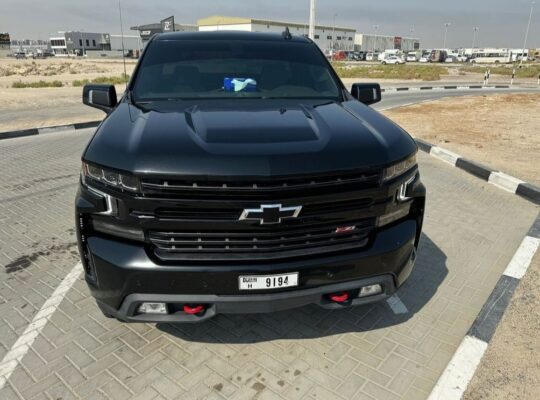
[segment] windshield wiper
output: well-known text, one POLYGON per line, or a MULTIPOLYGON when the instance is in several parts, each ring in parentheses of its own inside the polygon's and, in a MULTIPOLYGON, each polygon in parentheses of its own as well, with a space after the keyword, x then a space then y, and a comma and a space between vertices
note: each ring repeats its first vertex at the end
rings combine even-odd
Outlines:
POLYGON ((335 100, 331 100, 323 103, 321 103, 314 105, 313 104, 313 108, 316 108, 322 106, 334 104, 337 102, 335 100))

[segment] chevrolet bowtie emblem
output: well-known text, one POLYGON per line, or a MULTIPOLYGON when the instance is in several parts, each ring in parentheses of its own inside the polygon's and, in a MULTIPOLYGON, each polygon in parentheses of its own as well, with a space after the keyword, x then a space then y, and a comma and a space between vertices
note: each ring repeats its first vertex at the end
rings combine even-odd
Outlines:
POLYGON ((279 224, 283 219, 292 218, 297 218, 303 206, 288 207, 284 207, 280 204, 273 204, 269 205, 261 205, 261 207, 257 209, 245 209, 238 220, 253 220, 260 221, 260 225, 267 224, 279 224))

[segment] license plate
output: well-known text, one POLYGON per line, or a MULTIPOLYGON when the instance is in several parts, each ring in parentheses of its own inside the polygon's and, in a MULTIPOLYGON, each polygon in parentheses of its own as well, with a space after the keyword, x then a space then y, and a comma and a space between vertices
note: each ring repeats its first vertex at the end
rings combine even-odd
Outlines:
POLYGON ((293 287, 298 286, 298 273, 288 273, 290 274, 269 275, 247 276, 239 276, 239 290, 260 290, 293 287))

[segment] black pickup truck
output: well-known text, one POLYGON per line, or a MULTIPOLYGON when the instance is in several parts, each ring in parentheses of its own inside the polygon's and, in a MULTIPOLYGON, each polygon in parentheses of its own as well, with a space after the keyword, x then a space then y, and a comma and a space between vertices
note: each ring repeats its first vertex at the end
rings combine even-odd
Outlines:
POLYGON ((399 288, 411 273, 421 232, 426 192, 421 182, 416 160, 417 147, 411 136, 368 106, 382 98, 378 84, 355 84, 348 92, 316 44, 307 38, 275 33, 220 32, 158 34, 148 43, 124 93, 118 101, 114 86, 86 85, 83 91, 83 102, 108 113, 83 152, 80 186, 76 198, 76 223, 80 253, 89 287, 104 315, 128 322, 197 322, 222 313, 264 313, 312 304, 331 309, 359 305, 387 298, 399 288))

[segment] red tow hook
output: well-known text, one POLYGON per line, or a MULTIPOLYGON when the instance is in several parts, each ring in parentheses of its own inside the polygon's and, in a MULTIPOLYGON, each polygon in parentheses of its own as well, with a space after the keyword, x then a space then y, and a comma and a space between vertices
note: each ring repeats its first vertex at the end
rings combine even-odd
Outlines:
POLYGON ((331 300, 338 303, 342 303, 346 302, 349 298, 349 294, 344 292, 345 293, 333 294, 329 295, 330 300, 331 300))
POLYGON ((189 305, 185 305, 183 306, 183 310, 186 314, 193 315, 198 314, 204 311, 205 309, 204 305, 191 306, 189 305))

